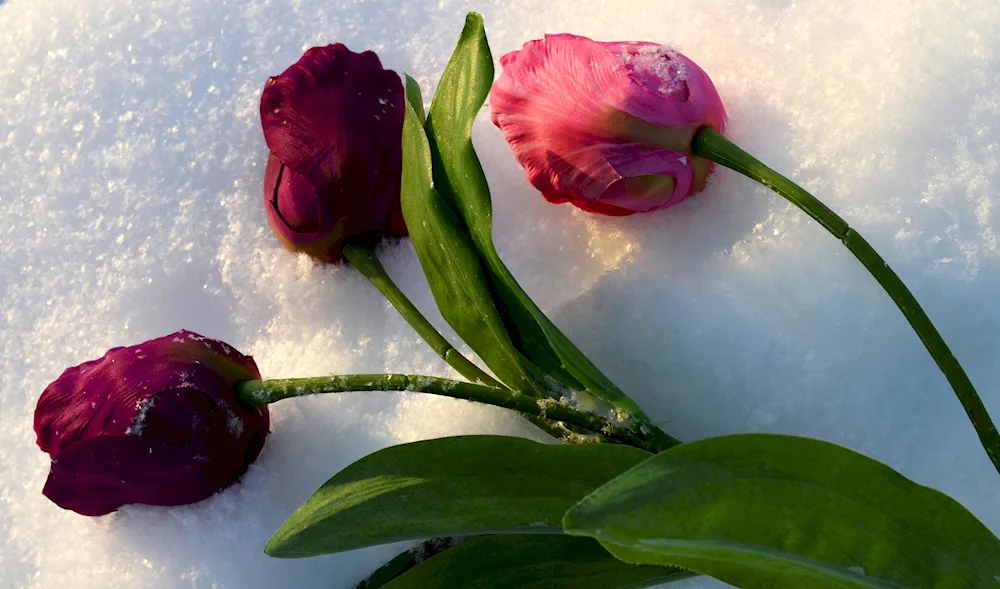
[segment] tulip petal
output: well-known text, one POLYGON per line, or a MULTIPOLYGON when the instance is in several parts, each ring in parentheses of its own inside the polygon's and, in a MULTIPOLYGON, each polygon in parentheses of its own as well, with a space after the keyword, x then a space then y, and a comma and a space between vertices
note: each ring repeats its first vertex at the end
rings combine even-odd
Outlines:
POLYGON ((190 461, 188 453, 182 448, 159 447, 139 438, 124 436, 101 436, 84 440, 63 451, 58 459, 54 459, 42 493, 60 507, 88 516, 105 515, 127 504, 139 502, 157 505, 176 505, 199 501, 211 495, 215 491, 205 483, 193 488, 189 485, 178 485, 178 479, 205 479, 198 476, 201 466, 190 461))
POLYGON ((656 92, 631 93, 623 111, 654 125, 670 126, 705 125, 722 132, 726 123, 726 115, 722 102, 714 85, 706 72, 686 56, 665 46, 647 42, 597 42, 621 60, 631 78, 648 90, 653 88, 656 92), (665 108, 664 97, 670 102, 674 108, 665 108))
POLYGON ((178 332, 137 345, 111 349, 102 358, 69 368, 44 390, 36 407, 34 425, 39 447, 53 458, 58 457, 63 449, 85 438, 104 435, 119 436, 126 434, 139 408, 152 396, 173 388, 195 388, 220 398, 223 393, 230 395, 236 383, 261 377, 252 358, 241 354, 225 344, 188 331, 178 332))
POLYGON ((337 227, 335 216, 331 210, 333 204, 330 198, 320 195, 307 179, 282 163, 275 155, 270 155, 265 172, 264 187, 265 208, 270 225, 278 238, 289 250, 306 252, 325 261, 330 248, 344 239, 343 226, 337 227))
POLYGON ((226 405, 218 405, 197 390, 177 389, 152 397, 142 408, 125 436, 104 435, 85 439, 65 448, 53 462, 42 493, 61 507, 89 516, 104 515, 130 503, 166 506, 187 504, 203 500, 239 479, 261 451, 267 430, 266 419, 264 427, 250 431, 226 405))
POLYGON ((140 387, 131 387, 122 373, 127 371, 127 363, 115 361, 126 359, 127 349, 119 347, 108 351, 103 358, 91 361, 66 369, 60 377, 49 385, 42 394, 37 404, 34 422, 39 447, 56 459, 62 448, 89 436, 102 435, 124 435, 131 423, 137 405, 156 391, 144 390, 140 387))
MULTIPOLYGON (((42 493, 59 506, 89 516, 106 515, 124 505, 135 503, 163 506, 182 505, 204 500, 239 479, 249 463, 256 459, 263 445, 263 437, 257 438, 245 454, 242 447, 235 449, 242 463, 211 461, 192 453, 191 445, 174 446, 155 444, 141 438, 102 436, 85 440, 64 451, 53 463, 42 493)), ((232 455, 234 448, 221 448, 220 452, 229 451, 232 455)))
MULTIPOLYGON (((367 198, 357 195, 328 198, 321 197, 307 180, 271 155, 265 173, 265 207, 270 225, 278 238, 287 249, 308 254, 319 261, 334 263, 342 259, 342 246, 348 238, 366 234, 379 235, 406 236, 408 232, 402 214, 398 190, 400 177, 396 177, 395 185, 384 192, 385 197, 367 198), (312 218, 308 217, 310 209, 317 211, 312 218)), ((368 164, 359 164, 362 168, 368 164)))
POLYGON ((273 187, 270 191, 271 198, 268 202, 269 217, 273 214, 272 224, 277 221, 294 233, 312 233, 318 231, 321 214, 321 205, 316 190, 308 180, 285 166, 272 155, 269 158, 265 174, 265 185, 273 187))

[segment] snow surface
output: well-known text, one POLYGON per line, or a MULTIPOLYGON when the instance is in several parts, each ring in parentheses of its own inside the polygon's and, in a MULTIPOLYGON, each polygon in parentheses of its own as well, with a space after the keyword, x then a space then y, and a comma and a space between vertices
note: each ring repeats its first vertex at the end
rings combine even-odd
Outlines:
MULTIPOLYGON (((731 114, 730 138, 815 192, 867 237, 909 284, 957 354, 995 416, 1000 418, 1000 248, 1000 147, 1000 8, 995 1, 649 0, 629 3, 598 0, 411 1, 407 0, 9 0, 0 3, 0 208, 0 588, 348 588, 396 552, 398 545, 292 562, 270 559, 259 551, 272 531, 330 475, 364 455, 391 444, 460 433, 538 434, 506 412, 413 394, 366 393, 279 402, 273 409, 273 435, 242 483, 198 505, 172 509, 133 507, 97 520, 62 511, 40 496, 49 461, 36 447, 30 419, 39 393, 66 367, 184 327, 226 341, 253 355, 267 378, 377 371, 451 374, 354 269, 319 266, 285 252, 267 229, 260 188, 266 156, 256 108, 263 82, 296 60, 305 47, 336 41, 377 51, 387 66, 416 76, 428 99, 470 8, 484 13, 495 57, 545 33, 572 32, 604 40, 639 39, 673 44, 713 76, 731 114)), ((524 287, 570 336, 673 435, 688 440, 733 432, 784 432, 831 440, 862 451, 956 498, 999 533, 998 479, 951 390, 891 302, 843 247, 790 205, 732 172, 717 173, 705 193, 669 211, 623 219, 601 218, 547 203, 532 190, 484 110, 473 132, 494 192, 497 246, 524 287)), ((382 249, 388 270, 437 324, 442 326, 408 241, 382 249)), ((718 588, 722 584, 699 578, 672 588, 718 588)))

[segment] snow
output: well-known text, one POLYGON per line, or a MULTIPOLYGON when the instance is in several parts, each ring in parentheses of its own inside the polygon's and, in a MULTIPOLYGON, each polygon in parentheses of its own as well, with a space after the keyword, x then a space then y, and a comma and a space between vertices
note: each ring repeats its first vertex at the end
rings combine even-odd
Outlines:
MULTIPOLYGON (((97 520, 62 511, 40 496, 49 460, 34 444, 31 417, 39 392, 66 367, 182 328, 219 338, 254 356, 265 377, 289 377, 386 371, 453 375, 354 269, 319 266, 285 252, 267 229, 260 188, 266 156, 256 107, 262 85, 312 45, 337 41, 378 52, 386 66, 415 76, 428 99, 470 9, 483 12, 495 57, 545 33, 572 32, 603 40, 638 39, 669 44, 701 65, 714 79, 729 111, 731 139, 819 195, 877 248, 915 293, 964 365, 994 416, 1000 418, 1000 245, 1000 63, 1000 13, 994 0, 900 2, 753 0, 649 0, 624 4, 597 0, 468 1, 336 0, 6 0, 0 4, 0 418, 0 588, 348 588, 404 547, 394 546, 297 561, 270 560, 260 549, 277 526, 330 475, 366 454, 392 444, 459 433, 539 434, 506 412, 407 393, 364 393, 286 400, 273 407, 273 435, 241 484, 197 505, 172 509, 131 507, 97 520)), ((745 431, 782 432, 832 440, 882 460, 915 480, 950 494, 999 533, 998 480, 956 398, 888 297, 835 239, 784 201, 731 172, 718 172, 704 193, 669 211, 627 218, 600 218, 546 202, 532 190, 484 110, 473 133, 494 192, 497 247, 528 292, 607 373, 673 435, 685 440, 745 431)), ((442 324, 408 241, 380 250, 389 272, 438 326, 442 324)), ((697 578, 671 587, 706 589, 724 585, 697 578)))

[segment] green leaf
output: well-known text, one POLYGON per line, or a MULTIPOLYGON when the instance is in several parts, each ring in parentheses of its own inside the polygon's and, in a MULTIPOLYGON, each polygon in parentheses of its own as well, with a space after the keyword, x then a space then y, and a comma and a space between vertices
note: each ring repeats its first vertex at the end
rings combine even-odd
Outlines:
POLYGON ((669 567, 628 565, 614 558, 596 542, 590 539, 561 536, 506 535, 482 537, 460 544, 426 560, 385 585, 384 589, 611 589, 619 588, 638 589, 692 577, 692 573, 669 567))
POLYGON ((405 221, 421 265, 442 315, 462 339, 467 342, 502 381, 513 388, 525 392, 534 392, 538 387, 522 362, 522 357, 511 341, 499 313, 494 305, 489 287, 474 246, 451 206, 435 189, 432 177, 430 154, 426 136, 411 100, 418 101, 418 93, 407 93, 407 109, 402 132, 403 162, 401 185, 401 204, 405 221))
POLYGON ((1000 541, 966 509, 944 494, 911 481, 881 463, 831 443, 782 435, 748 434, 715 438, 678 446, 652 458, 599 488, 566 513, 563 524, 568 533, 596 538, 615 555, 630 563, 670 565, 689 569, 746 589, 899 589, 997 589, 1000 585, 1000 541))
POLYGON ((410 76, 404 73, 404 87, 406 100, 414 110, 422 126, 425 121, 425 113, 422 98, 421 90, 418 83, 410 76))
POLYGON ((425 541, 398 555, 382 566, 357 585, 355 589, 380 589, 390 582, 399 577, 421 562, 439 553, 449 549, 454 545, 455 538, 434 538, 425 541))
POLYGON ((360 459, 330 479, 281 526, 264 548, 268 555, 284 558, 307 557, 403 540, 490 533, 561 533, 560 521, 564 512, 586 494, 649 456, 646 452, 627 446, 604 444, 582 445, 547 445, 525 439, 500 436, 460 436, 419 442, 390 447, 360 459))
POLYGON ((472 143, 471 134, 473 123, 491 88, 494 72, 482 16, 470 12, 457 46, 442 76, 425 125, 433 159, 433 178, 441 194, 452 202, 469 231, 476 248, 486 267, 491 286, 502 309, 508 330, 521 353, 542 370, 572 389, 587 392, 649 425, 649 421, 641 409, 602 373, 542 312, 526 294, 500 259, 492 239, 492 207, 486 178, 472 143))
POLYGON ((434 179, 442 192, 453 201, 477 244, 481 241, 491 242, 492 214, 490 196, 486 178, 472 144, 471 135, 473 124, 492 86, 494 73, 492 58, 485 34, 482 16, 474 12, 468 14, 457 45, 444 71, 433 99, 425 126, 435 162, 434 179))

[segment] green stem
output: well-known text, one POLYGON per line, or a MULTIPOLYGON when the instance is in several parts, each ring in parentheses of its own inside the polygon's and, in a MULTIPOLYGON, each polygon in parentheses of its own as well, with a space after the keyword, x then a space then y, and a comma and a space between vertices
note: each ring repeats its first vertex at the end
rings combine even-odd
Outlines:
POLYGON ((765 165, 718 133, 708 128, 702 128, 692 140, 693 155, 700 156, 732 169, 770 188, 794 204, 823 226, 847 247, 879 283, 901 311, 951 385, 974 427, 984 448, 996 468, 1000 473, 1000 439, 995 426, 969 378, 915 298, 900 279, 863 237, 851 228, 848 223, 813 196, 794 183, 765 165))
POLYGON ((386 298, 400 314, 430 346, 440 357, 460 374, 470 380, 496 387, 504 386, 466 358, 445 339, 421 313, 391 279, 373 252, 366 247, 359 245, 348 245, 343 248, 344 257, 369 280, 386 298))
MULTIPOLYGON (((380 291, 434 351, 460 374, 470 380, 494 387, 507 388, 466 358, 445 339, 420 312, 390 278, 372 250, 362 245, 347 245, 343 249, 346 258, 354 266, 380 291)), ((600 434, 587 435, 572 431, 563 424, 543 417, 524 415, 529 421, 556 439, 577 442, 602 441, 600 434)))
MULTIPOLYGON (((344 257, 367 278, 387 299, 435 352, 460 374, 470 380, 494 387, 507 388, 466 358, 446 340, 420 312, 390 278, 372 250, 362 244, 351 244, 343 248, 344 257)), ((526 414, 525 417, 535 425, 555 438, 582 443, 602 440, 601 434, 588 434, 575 431, 563 424, 545 418, 526 414)), ((639 417, 641 423, 651 430, 653 434, 661 439, 657 444, 667 447, 678 442, 651 424, 636 404, 626 397, 625 400, 632 405, 623 407, 630 415, 639 417)))
POLYGON ((516 410, 528 416, 564 422, 601 434, 618 442, 653 452, 680 444, 673 437, 665 444, 662 438, 648 436, 594 414, 568 407, 553 400, 531 397, 508 389, 435 377, 398 374, 353 374, 324 377, 246 381, 238 385, 238 394, 242 400, 252 406, 261 406, 288 398, 318 394, 367 391, 407 391, 420 392, 461 399, 516 410))

